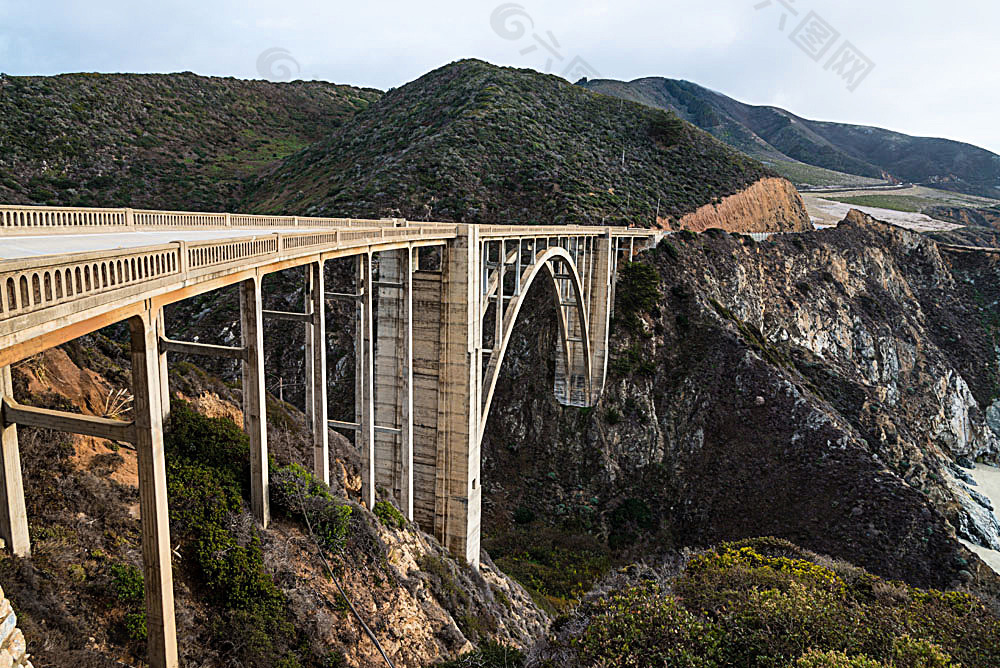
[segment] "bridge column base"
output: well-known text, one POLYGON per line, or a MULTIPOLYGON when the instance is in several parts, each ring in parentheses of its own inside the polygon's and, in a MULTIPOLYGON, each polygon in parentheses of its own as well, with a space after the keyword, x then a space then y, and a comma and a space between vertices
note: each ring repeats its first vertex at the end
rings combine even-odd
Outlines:
POLYGON ((142 533, 143 568, 148 636, 148 657, 152 668, 177 668, 178 660, 172 579, 166 471, 162 424, 159 341, 156 319, 151 312, 129 319, 134 403, 133 407, 135 443, 137 455, 142 533))

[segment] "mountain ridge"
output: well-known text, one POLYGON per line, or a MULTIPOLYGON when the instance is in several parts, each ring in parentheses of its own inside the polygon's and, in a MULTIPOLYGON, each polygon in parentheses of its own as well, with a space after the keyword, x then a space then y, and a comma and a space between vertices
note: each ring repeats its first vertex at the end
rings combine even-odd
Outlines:
POLYGON ((873 126, 807 119, 776 106, 747 104, 693 82, 659 77, 646 77, 627 82, 606 79, 582 80, 577 84, 588 89, 670 110, 739 150, 765 161, 791 161, 867 178, 930 184, 940 188, 993 197, 1000 196, 1000 156, 970 143, 931 137, 918 137, 873 126))

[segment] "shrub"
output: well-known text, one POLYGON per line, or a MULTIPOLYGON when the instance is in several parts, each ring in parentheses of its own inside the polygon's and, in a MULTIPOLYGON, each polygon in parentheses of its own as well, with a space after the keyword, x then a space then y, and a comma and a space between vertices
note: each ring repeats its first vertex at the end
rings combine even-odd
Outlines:
POLYGON ((343 549, 349 532, 352 510, 350 506, 337 500, 330 492, 328 486, 303 467, 297 464, 274 469, 270 475, 271 489, 271 499, 276 509, 283 512, 290 517, 305 521, 307 516, 315 536, 322 547, 331 553, 336 553, 343 549))
POLYGON ((402 514, 390 501, 385 500, 381 500, 375 503, 373 510, 374 514, 387 526, 398 529, 404 529, 407 523, 405 518, 402 514))
POLYGON ((583 613, 589 617, 586 628, 574 643, 584 664, 645 668, 655 666, 669 668, 713 668, 719 665, 721 659, 720 648, 723 632, 712 623, 702 621, 679 605, 672 597, 665 595, 655 584, 623 590, 587 606, 583 613))
POLYGON ((631 331, 636 332, 640 330, 639 314, 652 311, 660 301, 659 276, 653 266, 640 262, 626 262, 618 268, 615 290, 615 318, 631 331))
POLYGON ((858 655, 850 657, 841 652, 835 651, 824 652, 817 650, 811 650, 801 656, 794 664, 794 668, 887 668, 884 664, 862 655, 858 655))
POLYGON ((521 651, 490 640, 481 644, 474 650, 454 660, 436 664, 435 668, 522 668, 525 664, 525 656, 521 651))

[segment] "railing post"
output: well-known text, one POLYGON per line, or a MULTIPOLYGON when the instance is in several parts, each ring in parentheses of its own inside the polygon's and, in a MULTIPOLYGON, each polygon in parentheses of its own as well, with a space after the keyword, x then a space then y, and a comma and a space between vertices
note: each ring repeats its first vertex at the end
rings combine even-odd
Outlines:
POLYGON ((226 213, 224 214, 225 218, 225 226, 228 227, 232 227, 231 213, 226 213))
POLYGON ((137 454, 142 534, 143 568, 148 634, 148 659, 153 668, 177 668, 178 661, 172 577, 166 473, 160 402, 158 342, 153 313, 146 312, 129 320, 131 344, 136 450, 137 454))
POLYGON ((261 281, 259 276, 240 282, 241 331, 244 354, 242 379, 244 419, 244 426, 250 438, 251 454, 251 505, 253 514, 258 523, 265 529, 269 523, 268 470, 268 449, 266 423, 266 396, 265 391, 261 281))
POLYGON ((125 208, 126 225, 128 229, 134 231, 135 229, 134 216, 134 212, 132 208, 125 208))
POLYGON ((307 311, 313 315, 312 323, 306 326, 307 332, 307 367, 309 372, 306 378, 307 395, 308 399, 307 408, 311 418, 314 453, 314 474, 328 484, 330 480, 327 403, 325 310, 325 287, 323 261, 311 263, 306 269, 308 284, 306 296, 307 302, 307 311))
MULTIPOLYGON (((18 442, 17 425, 7 424, 2 415, 2 402, 0 404, 0 468, 0 535, 6 543, 7 547, 15 556, 24 557, 30 556, 30 546, 18 442)), ((0 367, 0 403, 5 396, 13 399, 13 387, 10 366, 0 367)))

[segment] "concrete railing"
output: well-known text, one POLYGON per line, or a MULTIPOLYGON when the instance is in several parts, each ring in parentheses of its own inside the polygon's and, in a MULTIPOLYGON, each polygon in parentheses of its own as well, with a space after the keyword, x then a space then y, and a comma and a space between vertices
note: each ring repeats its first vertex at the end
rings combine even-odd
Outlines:
POLYGON ((179 242, 135 248, 71 253, 12 260, 0 260, 0 322, 46 308, 103 294, 112 298, 130 288, 150 289, 162 279, 187 280, 204 273, 234 272, 249 266, 266 264, 284 258, 343 248, 383 244, 399 241, 439 240, 453 237, 458 232, 455 225, 400 227, 385 225, 380 227, 336 229, 326 232, 284 233, 193 242, 179 242))
POLYGON ((284 229, 333 227, 338 228, 369 228, 396 227, 407 222, 400 219, 367 220, 363 219, 254 215, 242 214, 120 209, 91 209, 59 207, 16 206, 0 205, 0 236, 98 233, 105 232, 217 229, 235 228, 248 229, 284 229))

